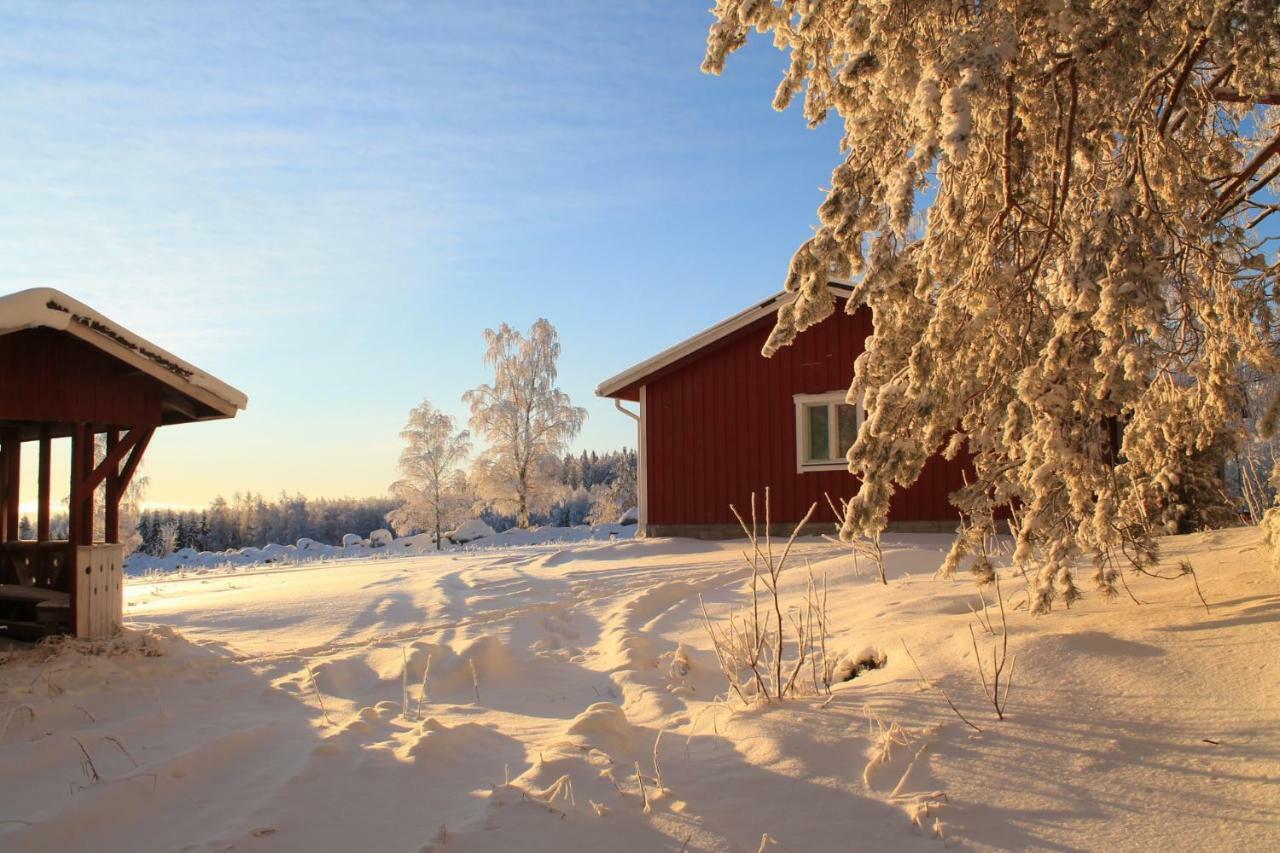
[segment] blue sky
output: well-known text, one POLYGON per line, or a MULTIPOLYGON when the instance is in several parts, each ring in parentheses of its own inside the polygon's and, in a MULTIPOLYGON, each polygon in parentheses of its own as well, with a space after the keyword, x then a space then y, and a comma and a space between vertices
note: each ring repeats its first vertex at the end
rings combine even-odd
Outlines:
POLYGON ((762 40, 737 56, 722 79, 700 74, 708 2, 555 3, 7 3, 0 11, 0 181, 0 293, 32 286, 58 287, 250 394, 250 409, 234 421, 161 430, 147 456, 151 502, 193 505, 239 490, 331 496, 381 494, 394 476, 399 432, 408 410, 424 397, 466 421, 460 394, 484 380, 482 330, 504 321, 522 327, 545 315, 562 334, 561 386, 591 414, 575 449, 603 450, 635 443, 634 423, 591 395, 598 381, 779 289, 791 252, 806 237, 838 151, 836 127, 808 131, 798 110, 778 115, 769 107, 785 58, 762 40))

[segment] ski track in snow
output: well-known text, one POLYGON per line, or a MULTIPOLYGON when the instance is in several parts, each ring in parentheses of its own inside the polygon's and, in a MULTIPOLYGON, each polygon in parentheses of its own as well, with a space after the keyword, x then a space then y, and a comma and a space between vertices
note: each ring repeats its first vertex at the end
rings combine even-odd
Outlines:
POLYGON ((830 542, 801 541, 782 585, 789 602, 803 597, 805 560, 831 584, 832 652, 878 648, 889 662, 834 691, 760 710, 715 700, 726 692, 697 605, 701 594, 715 619, 746 602, 741 544, 651 540, 448 553, 132 583, 128 586, 129 642, 164 651, 160 656, 13 652, 0 674, 0 849, 249 851, 758 850, 765 832, 784 850, 1091 849, 1274 849, 1280 842, 1280 688, 1280 580, 1266 568, 1257 532, 1244 529, 1168 540, 1168 561, 1191 557, 1213 610, 1207 614, 1185 582, 1130 581, 1145 606, 1088 598, 1074 609, 1036 618, 1019 609, 1019 581, 1005 573, 1012 650, 1017 656, 1009 719, 998 723, 980 691, 969 632, 976 595, 970 581, 932 578, 948 540, 940 536, 907 536, 887 547, 888 587, 830 542), (982 732, 964 727, 903 656, 902 641, 982 732))

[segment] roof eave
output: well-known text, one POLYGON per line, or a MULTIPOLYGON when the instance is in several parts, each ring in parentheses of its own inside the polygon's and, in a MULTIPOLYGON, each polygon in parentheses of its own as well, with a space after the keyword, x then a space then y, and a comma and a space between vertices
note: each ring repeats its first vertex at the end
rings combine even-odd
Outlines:
POLYGON ((31 328, 47 328, 72 335, 151 376, 178 392, 228 418, 247 408, 247 395, 139 336, 75 299, 53 288, 35 288, 0 297, 0 331, 0 335, 31 328), (170 369, 165 365, 171 365, 182 373, 170 369), (152 357, 140 354, 140 348, 152 357))
MULTIPOLYGON (((695 353, 775 312, 783 304, 794 297, 790 292, 782 291, 762 302, 748 308, 680 342, 600 383, 595 392, 597 396, 607 398, 619 398, 627 389, 672 364, 695 353)), ((854 285, 843 280, 830 279, 827 286, 846 298, 854 285)))

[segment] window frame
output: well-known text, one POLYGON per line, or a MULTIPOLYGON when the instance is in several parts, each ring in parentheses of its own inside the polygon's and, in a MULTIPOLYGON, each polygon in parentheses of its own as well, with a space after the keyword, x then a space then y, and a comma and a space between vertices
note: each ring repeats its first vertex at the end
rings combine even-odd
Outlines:
MULTIPOLYGON (((806 408, 825 403, 828 409, 828 447, 839 448, 839 430, 838 405, 849 405, 847 389, 814 394, 793 394, 793 402, 795 410, 795 439, 796 467, 797 473, 848 470, 848 461, 843 455, 823 461, 806 461, 806 440, 808 433, 808 425, 806 421, 806 408)), ((854 403, 856 429, 860 429, 863 422, 864 413, 861 401, 854 403)))

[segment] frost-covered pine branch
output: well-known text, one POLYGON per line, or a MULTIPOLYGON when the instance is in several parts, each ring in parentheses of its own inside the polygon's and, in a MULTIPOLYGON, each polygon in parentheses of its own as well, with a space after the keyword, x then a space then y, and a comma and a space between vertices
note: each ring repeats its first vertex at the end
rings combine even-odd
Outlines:
POLYGON ((1241 369, 1273 376, 1277 367, 1276 270, 1257 225, 1273 213, 1280 152, 1280 20, 1275 3, 1256 0, 1153 0, 876 3, 856 0, 716 0, 703 70, 718 74, 755 29, 791 58, 773 104, 782 110, 798 95, 811 127, 833 116, 842 122, 844 162, 835 169, 815 234, 795 252, 785 286, 796 298, 782 309, 764 352, 771 354, 835 310, 827 282, 835 276, 856 282, 847 310, 871 309, 875 329, 857 363, 849 398, 863 399, 867 415, 849 457, 861 486, 846 508, 842 535, 871 537, 883 529, 894 490, 912 485, 933 453, 970 454, 976 477, 955 499, 978 527, 956 543, 959 550, 981 542, 1004 507, 1020 505, 1014 560, 1034 577, 1034 609, 1079 596, 1071 570, 1078 553, 1120 554, 1139 565, 1151 565, 1153 536, 1186 516, 1188 492, 1213 499, 1214 460, 1233 448, 1240 430, 1241 369))

